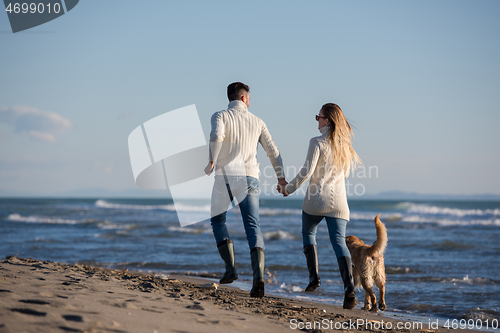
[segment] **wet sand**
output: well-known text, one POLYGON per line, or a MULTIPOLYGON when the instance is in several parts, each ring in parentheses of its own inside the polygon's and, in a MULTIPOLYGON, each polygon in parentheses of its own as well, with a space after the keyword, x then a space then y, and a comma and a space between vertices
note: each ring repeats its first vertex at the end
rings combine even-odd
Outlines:
MULTIPOLYGON (((185 276, 148 275, 138 272, 97 268, 84 265, 73 265, 13 257, 8 257, 0 263, 0 332, 203 332, 294 332, 302 328, 307 332, 359 331, 382 332, 436 332, 425 323, 422 328, 411 329, 397 328, 398 321, 361 310, 345 310, 339 307, 270 296, 259 299, 250 298, 247 292, 228 286, 208 287, 211 281, 185 276)), ((449 329, 439 328, 440 333, 449 329)))

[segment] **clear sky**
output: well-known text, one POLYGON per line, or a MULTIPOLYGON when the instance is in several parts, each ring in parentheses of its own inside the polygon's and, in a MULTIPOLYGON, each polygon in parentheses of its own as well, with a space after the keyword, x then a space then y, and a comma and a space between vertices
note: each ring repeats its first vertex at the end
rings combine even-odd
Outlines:
MULTIPOLYGON (((352 183, 362 183, 368 193, 396 190, 426 193, 469 194, 487 193, 500 194, 500 1, 443 1, 160 1, 82 0, 72 11, 57 19, 24 32, 12 34, 6 12, 0 14, 0 191, 47 194, 88 188, 123 190, 135 188, 128 154, 127 137, 140 124, 162 113, 195 103, 208 139, 210 114, 227 107, 226 86, 233 81, 245 81, 251 88, 251 111, 265 121, 281 152, 285 165, 297 168, 303 164, 310 138, 319 134, 314 116, 325 102, 338 103, 356 129, 354 146, 366 167, 372 167, 371 178, 354 177, 352 183)), ((258 156, 262 167, 270 164, 261 148, 258 156)))

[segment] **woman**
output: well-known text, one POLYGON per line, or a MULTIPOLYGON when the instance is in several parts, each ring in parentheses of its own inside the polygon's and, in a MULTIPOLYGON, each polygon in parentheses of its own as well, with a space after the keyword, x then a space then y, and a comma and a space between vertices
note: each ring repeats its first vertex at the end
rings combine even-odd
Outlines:
POLYGON ((352 130, 342 111, 338 105, 331 103, 326 103, 316 117, 321 136, 311 138, 305 164, 295 178, 285 187, 280 189, 284 196, 293 193, 310 178, 311 178, 303 204, 302 225, 303 245, 310 277, 306 291, 313 291, 320 286, 320 278, 318 272, 318 261, 316 239, 317 228, 322 219, 326 219, 330 237, 337 259, 344 286, 344 309, 353 309, 357 304, 353 279, 351 258, 345 240, 345 232, 347 223, 349 219, 349 209, 346 196, 345 181, 352 169, 362 162, 352 147, 352 130))

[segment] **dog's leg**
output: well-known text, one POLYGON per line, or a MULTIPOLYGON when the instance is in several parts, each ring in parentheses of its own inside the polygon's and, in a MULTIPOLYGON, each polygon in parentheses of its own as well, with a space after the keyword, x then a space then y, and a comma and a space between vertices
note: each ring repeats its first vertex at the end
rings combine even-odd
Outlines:
POLYGON ((365 291, 365 305, 363 309, 365 310, 369 310, 375 312, 377 312, 377 304, 376 297, 373 291, 373 281, 362 281, 362 285, 365 291))
POLYGON ((364 303, 364 307, 363 305, 362 310, 370 310, 370 306, 371 302, 369 293, 365 290, 364 303))
POLYGON ((383 311, 386 309, 385 296, 385 288, 384 284, 380 283, 377 283, 378 281, 375 282, 379 290, 379 308, 382 312, 383 311))
POLYGON ((365 291, 365 310, 369 310, 372 312, 377 312, 377 302, 376 297, 373 290, 373 281, 362 281, 362 285, 365 291), (367 306, 366 302, 368 298, 369 304, 367 306), (368 297, 367 296, 368 293, 368 297))

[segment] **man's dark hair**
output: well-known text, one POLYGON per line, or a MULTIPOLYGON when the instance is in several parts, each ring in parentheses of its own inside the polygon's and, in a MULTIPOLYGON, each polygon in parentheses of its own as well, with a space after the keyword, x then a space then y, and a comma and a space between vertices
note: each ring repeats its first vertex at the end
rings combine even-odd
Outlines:
POLYGON ((249 92, 250 90, 249 86, 243 83, 239 82, 234 82, 230 84, 229 84, 227 88, 227 94, 229 101, 237 100, 241 100, 240 99, 242 95, 243 97, 244 91, 249 92))

